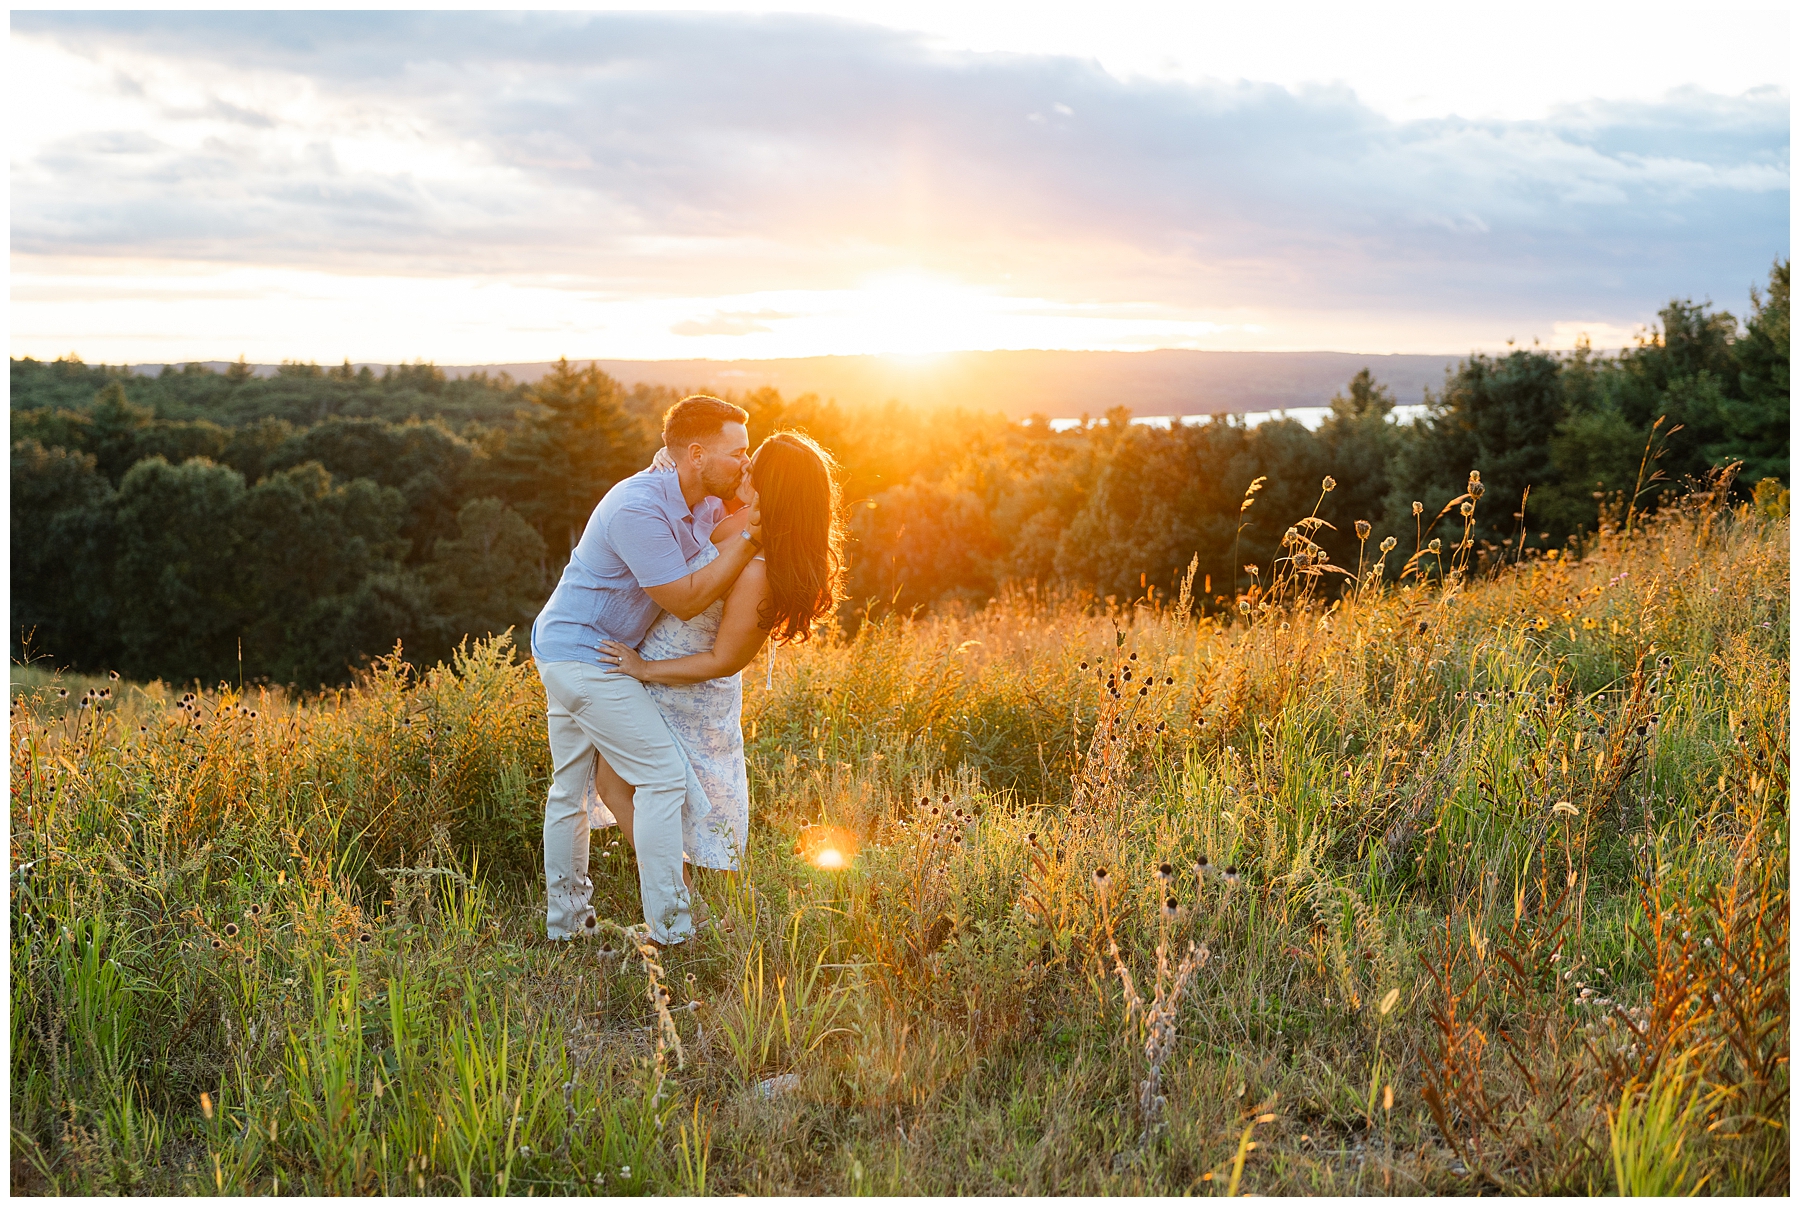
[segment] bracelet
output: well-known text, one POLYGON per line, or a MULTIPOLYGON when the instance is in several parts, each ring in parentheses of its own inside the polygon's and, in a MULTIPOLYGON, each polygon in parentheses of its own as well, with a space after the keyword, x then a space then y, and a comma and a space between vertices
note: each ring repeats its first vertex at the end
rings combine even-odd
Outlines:
POLYGON ((755 547, 760 548, 760 542, 756 538, 752 536, 750 531, 747 527, 739 533, 743 539, 749 542, 755 547))

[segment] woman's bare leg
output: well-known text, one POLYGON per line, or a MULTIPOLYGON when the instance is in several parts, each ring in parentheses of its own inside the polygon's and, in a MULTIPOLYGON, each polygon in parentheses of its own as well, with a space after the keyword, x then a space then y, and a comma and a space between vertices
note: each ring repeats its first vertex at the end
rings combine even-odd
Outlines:
POLYGON ((621 778, 611 767, 603 755, 595 753, 595 786, 601 801, 617 820, 621 833, 627 844, 635 850, 633 831, 635 789, 621 778))
MULTIPOLYGON (((633 831, 635 789, 618 775, 602 755, 595 753, 595 786, 601 801, 617 820, 621 833, 627 844, 635 850, 633 831)), ((693 886, 690 865, 683 861, 683 879, 691 893, 693 886)))

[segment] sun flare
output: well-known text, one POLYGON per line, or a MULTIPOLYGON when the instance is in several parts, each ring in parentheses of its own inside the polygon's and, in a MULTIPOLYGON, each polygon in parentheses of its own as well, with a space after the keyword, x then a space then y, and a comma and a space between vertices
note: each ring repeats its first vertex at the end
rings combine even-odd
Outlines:
POLYGON ((851 866, 858 848, 856 836, 846 830, 832 826, 810 826, 803 831, 798 846, 799 853, 806 862, 818 869, 828 871, 842 871, 851 866))

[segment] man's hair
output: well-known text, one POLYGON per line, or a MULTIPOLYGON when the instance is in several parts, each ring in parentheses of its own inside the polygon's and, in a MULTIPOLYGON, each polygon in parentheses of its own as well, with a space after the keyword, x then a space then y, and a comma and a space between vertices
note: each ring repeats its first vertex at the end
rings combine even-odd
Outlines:
POLYGON ((749 413, 742 408, 712 396, 694 395, 682 399, 664 414, 663 443, 672 455, 677 455, 694 442, 707 440, 717 435, 726 423, 747 423, 749 413))

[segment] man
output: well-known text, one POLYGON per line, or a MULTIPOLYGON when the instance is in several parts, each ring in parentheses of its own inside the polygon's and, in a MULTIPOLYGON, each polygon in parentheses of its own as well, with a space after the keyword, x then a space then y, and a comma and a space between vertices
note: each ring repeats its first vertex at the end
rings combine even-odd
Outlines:
POLYGON ((684 883, 681 812, 688 781, 688 762, 641 682, 602 669, 598 645, 606 637, 636 648, 662 609, 687 621, 724 595, 759 548, 759 514, 754 507, 731 517, 735 532, 720 542, 720 557, 691 574, 686 567, 726 517, 721 499, 734 493, 749 465, 747 411, 716 398, 692 395, 665 414, 663 441, 677 473, 643 471, 616 484, 595 508, 557 587, 532 626, 532 653, 547 695, 549 741, 554 770, 543 823, 548 935, 558 940, 594 933, 587 805, 598 752, 635 791, 633 829, 644 914, 653 942, 680 943, 692 934, 689 893, 684 883))

